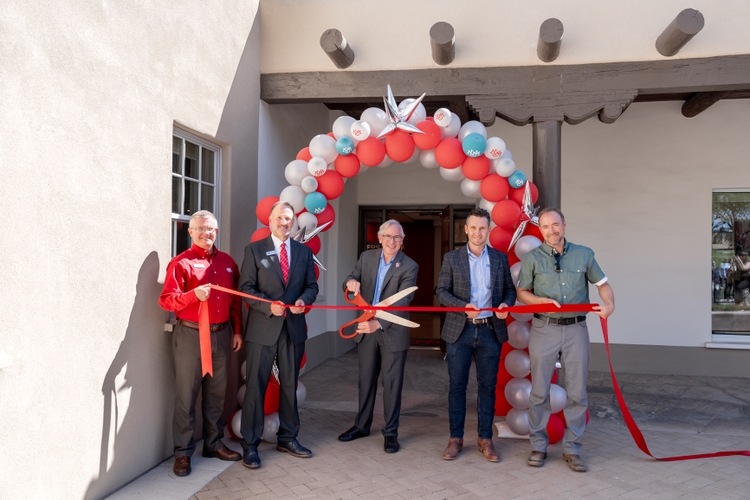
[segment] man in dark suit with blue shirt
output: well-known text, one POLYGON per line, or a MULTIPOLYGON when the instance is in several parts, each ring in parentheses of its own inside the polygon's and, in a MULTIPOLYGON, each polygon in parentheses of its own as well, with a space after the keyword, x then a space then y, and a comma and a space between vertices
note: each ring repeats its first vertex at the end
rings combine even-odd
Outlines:
POLYGON ((447 360, 450 380, 449 405, 450 439, 443 456, 444 460, 454 460, 462 450, 466 407, 466 391, 472 358, 476 360, 476 369, 478 385, 478 447, 486 459, 492 462, 499 462, 499 457, 492 442, 495 399, 495 390, 502 343, 508 339, 505 313, 478 310, 485 308, 501 309, 515 304, 516 292, 512 280, 507 256, 487 245, 490 217, 486 210, 476 207, 468 215, 464 229, 468 237, 468 244, 445 255, 439 275, 436 296, 443 306, 465 308, 466 312, 448 312, 442 331, 441 338, 446 341, 447 360))
POLYGON ((294 221, 294 210, 289 203, 281 201, 273 205, 269 219, 271 236, 247 245, 240 274, 239 291, 275 302, 271 303, 250 299, 243 299, 250 307, 245 327, 247 351, 246 375, 247 381, 241 424, 243 455, 243 465, 252 469, 259 468, 261 464, 257 449, 263 433, 265 393, 275 358, 278 364, 280 388, 279 409, 279 426, 276 449, 300 458, 312 457, 312 452, 297 441, 300 425, 296 395, 296 389, 307 333, 304 309, 315 301, 318 292, 312 250, 289 237, 294 221), (287 309, 283 304, 295 304, 287 309))

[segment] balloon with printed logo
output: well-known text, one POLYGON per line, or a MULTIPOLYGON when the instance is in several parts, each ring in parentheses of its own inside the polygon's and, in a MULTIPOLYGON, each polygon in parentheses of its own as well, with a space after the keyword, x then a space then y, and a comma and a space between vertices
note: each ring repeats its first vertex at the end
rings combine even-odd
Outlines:
POLYGON ((317 227, 318 221, 317 216, 309 212, 303 212, 297 217, 299 227, 302 228, 304 227, 307 233, 311 232, 317 227))
POLYGON ((445 180, 451 182, 458 182, 462 181, 465 177, 461 169, 455 168, 457 169, 447 169, 440 167, 439 169, 441 177, 445 180))
POLYGON ((488 175, 490 171, 490 161, 483 155, 476 157, 467 157, 461 167, 464 174, 467 178, 476 181, 480 181, 488 175))
POLYGON ((466 157, 463 151, 461 143, 458 139, 452 138, 444 138, 435 149, 435 156, 437 161, 440 166, 446 169, 454 169, 460 166, 465 161, 466 157))
POLYGON ((331 224, 321 231, 324 232, 330 229, 334 225, 335 219, 335 212, 331 205, 327 204, 324 210, 320 214, 315 214, 318 220, 318 226, 322 226, 328 222, 331 222, 331 224))
POLYGON ((490 174, 483 179, 480 189, 483 198, 489 201, 498 202, 506 197, 509 190, 509 186, 507 180, 496 174, 490 174))
POLYGON ((370 125, 364 121, 359 120, 352 123, 350 129, 351 137, 356 141, 362 141, 370 136, 370 125))
MULTIPOLYGON (((470 133, 462 140, 462 147, 463 151, 467 156, 472 158, 483 157, 488 160, 484 155, 484 153, 486 146, 486 139, 480 133, 470 133)), ((489 168, 489 162, 488 164, 488 170, 489 168)))
POLYGON ((435 123, 440 127, 448 127, 452 120, 453 114, 449 109, 445 108, 439 108, 433 115, 435 123))
MULTIPOLYGON (((525 190, 525 183, 524 186, 519 188, 511 188, 509 192, 508 198, 516 202, 520 205, 522 205, 522 200, 525 190)), ((538 199, 538 188, 530 181, 528 182, 532 199, 532 204, 535 204, 538 199)), ((532 224, 527 224, 527 227, 534 225, 532 224)))
POLYGON ((310 212, 314 214, 318 214, 322 212, 325 208, 327 204, 327 200, 323 194, 319 192, 313 192, 308 194, 307 194, 304 200, 304 207, 310 212))
POLYGON ((491 137, 486 140, 486 147, 484 151, 484 155, 490 160, 498 160, 502 156, 506 149, 505 143, 502 138, 496 137, 491 137))
POLYGON ((284 188, 280 194, 279 199, 288 203, 293 207, 295 214, 301 212, 305 207, 305 197, 307 193, 299 186, 290 185, 284 188))
POLYGON ((322 175, 327 171, 328 167, 326 162, 323 158, 319 157, 313 157, 308 163, 308 173, 313 176, 318 177, 322 175))
POLYGON ((457 115, 453 114, 451 120, 447 126, 441 126, 441 135, 443 139, 448 138, 456 138, 460 130, 461 126, 461 120, 457 115))
POLYGON ((358 143, 356 147, 356 154, 362 164, 372 167, 376 166, 382 162, 386 155, 385 147, 382 141, 375 138, 372 136, 358 143))
POLYGON ((301 160, 294 160, 289 162, 285 168, 285 177, 288 183, 292 185, 300 185, 301 181, 305 176, 309 175, 308 166, 308 162, 301 160))
POLYGON ((325 174, 319 177, 317 191, 323 194, 327 200, 332 200, 337 198, 344 192, 344 181, 341 174, 334 170, 328 170, 325 174))
POLYGON ((516 170, 515 162, 511 159, 505 158, 504 155, 501 158, 492 162, 492 166, 495 172, 499 175, 506 178, 510 177, 516 170))
POLYGON ((489 240, 492 247, 502 252, 507 253, 509 245, 512 239, 513 231, 509 230, 496 226, 490 232, 489 240))
POLYGON ((317 255, 319 252, 321 248, 321 241, 318 235, 316 235, 311 239, 304 243, 308 248, 310 248, 313 253, 313 254, 317 255))
POLYGON ((305 193, 310 193, 316 191, 318 187, 318 178, 309 175, 302 179, 300 186, 305 193))
POLYGON ((492 219, 498 226, 506 229, 510 229, 517 225, 521 214, 521 209, 518 204, 511 200, 504 199, 499 201, 498 202, 493 209, 492 215, 492 219))
POLYGON ((345 137, 351 140, 355 138, 351 135, 351 126, 356 122, 355 118, 345 115, 336 119, 333 124, 332 130, 334 137, 338 142, 341 138, 345 137))
MULTIPOLYGON (((411 117, 408 118, 407 123, 414 125, 416 125, 425 120, 427 116, 425 107, 421 102, 412 113, 411 117)), ((416 100, 413 98, 408 98, 398 104, 398 110, 401 111, 405 110, 409 105, 416 100)))
POLYGON ((296 156, 296 160, 301 160, 307 162, 313 157, 310 153, 309 147, 305 147, 300 150, 296 156))
POLYGON ((471 179, 467 177, 461 181, 461 190, 464 195, 469 198, 475 199, 480 197, 480 181, 471 180, 471 179))
POLYGON ((423 150, 420 154, 419 160, 422 166, 426 168, 431 169, 437 168, 440 166, 437 161, 435 157, 435 149, 429 150, 423 150))
POLYGON ((534 236, 523 236, 518 239, 514 247, 515 253, 519 259, 522 259, 527 253, 541 245, 543 243, 539 239, 534 236))
POLYGON ((550 395, 549 393, 551 411, 553 414, 563 410, 567 400, 567 393, 565 389, 560 386, 556 384, 551 384, 550 387, 550 395))
POLYGON ((345 156, 339 155, 334 162, 334 168, 340 175, 346 178, 350 178, 356 176, 360 171, 360 159, 354 154, 350 154, 345 156))
POLYGON ((271 210, 273 205, 279 201, 279 198, 274 196, 269 196, 264 198, 257 203, 256 210, 256 216, 261 223, 267 226, 269 225, 269 221, 271 210))
POLYGON ((324 159, 326 164, 333 162, 338 154, 336 150, 336 139, 330 135, 325 134, 316 135, 309 143, 310 153, 313 157, 313 158, 318 157, 324 159))
POLYGON ((472 120, 465 123, 460 129, 458 135, 458 139, 462 141, 470 134, 475 133, 480 134, 486 141, 487 135, 486 127, 480 122, 475 120, 472 120))
POLYGON ((372 107, 367 109, 361 114, 360 121, 366 122, 370 128, 369 138, 374 138, 378 136, 386 126, 390 123, 384 110, 376 107, 372 107))
MULTIPOLYGON (((529 322, 514 321, 507 327, 508 333, 508 340, 511 346, 518 350, 522 350, 527 348, 529 343, 530 329, 531 327, 529 322)), ((517 284, 517 281, 513 282, 517 284)))
POLYGON ((526 377, 530 372, 530 360, 529 355, 524 351, 519 349, 515 349, 509 353, 505 359, 505 366, 509 374, 513 375, 515 377, 526 377))
MULTIPOLYGON (((533 313, 511 313, 511 316, 517 321, 525 321, 527 322, 532 320, 533 318, 533 313)), ((517 300, 515 304, 517 306, 522 306, 526 305, 526 304, 522 302, 517 300)))
MULTIPOLYGON (((531 381, 525 378, 514 378, 507 383, 505 389, 505 395, 507 400, 514 408, 524 410, 528 409, 529 405, 529 397, 531 390, 531 381)), ((513 352, 524 352, 522 351, 510 351, 513 352)))
POLYGON ((271 233, 270 228, 266 227, 264 227, 255 231, 252 235, 250 241, 251 243, 257 241, 267 238, 271 233))
POLYGON ((385 148, 387 156, 395 162, 403 162, 411 158, 415 148, 415 142, 409 133, 397 129, 387 136, 385 138, 385 148))
POLYGON ((354 141, 348 137, 342 137, 336 141, 336 147, 335 145, 336 150, 339 155, 347 155, 351 154, 354 150, 354 141))
POLYGON ((519 409, 514 407, 513 409, 509 410, 506 416, 506 423, 511 431, 520 436, 524 436, 529 434, 528 411, 525 409, 519 409))
POLYGON ((525 186, 526 180, 526 176, 521 170, 517 170, 508 177, 508 182, 511 188, 521 188, 525 186))
POLYGON ((546 428, 547 433, 549 441, 549 444, 555 444, 561 441, 564 436, 565 426, 559 417, 555 414, 551 414, 548 421, 546 428))
POLYGON ((277 443, 277 433, 279 429, 280 425, 279 414, 277 412, 265 415, 264 419, 262 438, 265 441, 271 443, 277 443))

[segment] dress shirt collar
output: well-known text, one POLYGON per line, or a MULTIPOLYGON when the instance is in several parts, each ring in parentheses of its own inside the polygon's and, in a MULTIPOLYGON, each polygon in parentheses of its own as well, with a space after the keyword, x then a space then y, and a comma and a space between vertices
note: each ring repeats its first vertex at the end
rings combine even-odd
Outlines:
MULTIPOLYGON (((541 247, 544 252, 549 255, 554 255, 554 248, 551 247, 545 243, 542 243, 541 247)), ((568 250, 569 248, 570 243, 569 243, 566 238, 564 245, 562 254, 564 255, 568 250)))
POLYGON ((194 242, 191 246, 191 250, 199 256, 204 259, 208 259, 212 257, 216 254, 217 250, 214 244, 208 252, 196 244, 194 242))
POLYGON ((275 251, 279 252, 282 244, 283 244, 287 245, 286 246, 287 253, 289 256, 291 247, 290 246, 290 237, 289 239, 288 237, 286 241, 283 241, 276 237, 275 235, 271 234, 272 242, 273 240, 275 251))
POLYGON ((487 245, 486 243, 483 248, 483 249, 478 256, 473 253, 470 248, 469 244, 467 244, 466 247, 468 254, 470 258, 481 258, 488 254, 487 245))

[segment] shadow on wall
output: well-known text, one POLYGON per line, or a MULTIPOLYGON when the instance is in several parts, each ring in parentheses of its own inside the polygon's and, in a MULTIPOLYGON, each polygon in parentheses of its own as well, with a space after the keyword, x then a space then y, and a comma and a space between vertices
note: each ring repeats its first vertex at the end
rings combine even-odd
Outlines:
POLYGON ((102 389, 104 401, 99 473, 90 483, 84 498, 88 499, 101 498, 113 491, 165 459, 171 454, 171 418, 173 403, 173 370, 169 348, 171 337, 162 331, 167 315, 157 304, 162 286, 158 281, 159 261, 157 252, 151 252, 144 261, 138 273, 135 299, 123 340, 104 378, 102 389))

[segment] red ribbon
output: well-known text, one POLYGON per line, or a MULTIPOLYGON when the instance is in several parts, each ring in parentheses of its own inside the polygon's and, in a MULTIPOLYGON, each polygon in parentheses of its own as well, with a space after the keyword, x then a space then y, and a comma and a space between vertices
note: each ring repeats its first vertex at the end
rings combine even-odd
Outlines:
POLYGON ((199 341, 201 357, 202 375, 203 377, 207 374, 213 376, 212 357, 210 337, 210 330, 209 307, 203 302, 199 304, 199 341))
MULTIPOLYGON (((600 318, 604 342, 616 397, 622 414, 627 427, 638 448, 653 459, 660 461, 675 461, 733 456, 750 456, 750 450, 725 451, 710 453, 659 458, 654 456, 649 450, 644 437, 634 420, 627 406, 616 379, 611 360, 607 318, 600 318)), ((365 310, 364 314, 356 319, 345 324, 338 331, 343 338, 351 338, 357 335, 347 336, 343 335, 343 329, 357 322, 366 321, 372 318, 377 310, 422 312, 466 312, 466 308, 452 307, 388 306, 370 306, 358 294, 353 300, 349 300, 345 291, 345 299, 353 306, 310 305, 305 307, 310 308, 336 310, 365 310)), ((565 304, 558 308, 553 304, 538 304, 536 305, 510 306, 500 310, 496 308, 482 308, 478 311, 506 312, 526 314, 533 313, 566 312, 578 312, 587 313, 593 311, 596 304, 565 304)), ((268 303, 278 302, 229 289, 216 285, 210 285, 210 287, 224 292, 268 303)), ((205 314, 201 308, 200 320, 201 340, 201 353, 203 358, 205 354, 203 343, 203 330, 209 333, 209 322, 207 308, 205 314)), ((210 345, 208 347, 209 366, 210 368, 210 345)), ((294 305, 283 305, 288 308, 294 305)))

